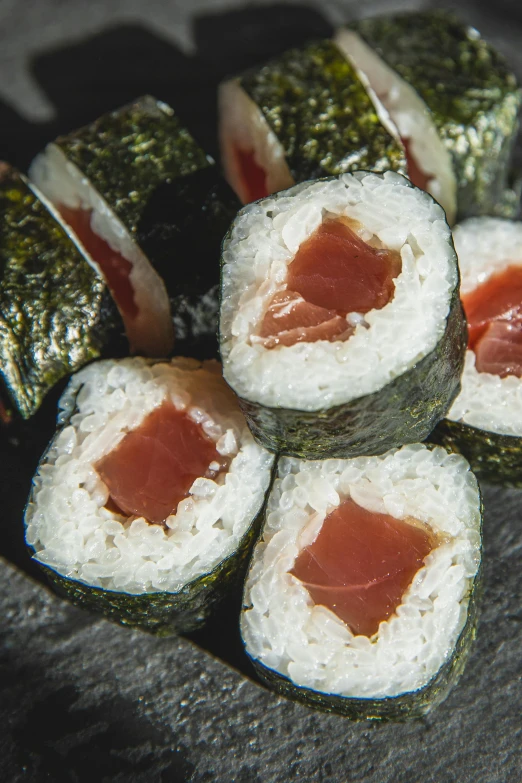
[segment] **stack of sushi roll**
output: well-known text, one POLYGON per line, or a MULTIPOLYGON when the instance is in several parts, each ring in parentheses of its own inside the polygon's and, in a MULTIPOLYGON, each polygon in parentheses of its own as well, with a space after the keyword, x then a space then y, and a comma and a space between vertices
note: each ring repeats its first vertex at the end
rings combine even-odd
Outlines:
POLYGON ((454 236, 462 277, 461 295, 468 321, 469 342, 462 379, 462 390, 447 415, 434 432, 432 439, 453 450, 461 452, 470 462, 479 477, 491 482, 522 487, 522 332, 521 325, 522 303, 522 223, 498 218, 470 218, 455 228, 454 236))
POLYGON ((73 601, 99 611, 122 623, 161 633, 193 630, 205 621, 215 603, 235 586, 259 528, 260 514, 271 479, 274 456, 254 442, 235 399, 223 380, 218 363, 176 358, 167 362, 135 358, 97 362, 75 374, 60 402, 59 430, 38 468, 26 514, 26 540, 37 562, 44 566, 53 585, 73 601))

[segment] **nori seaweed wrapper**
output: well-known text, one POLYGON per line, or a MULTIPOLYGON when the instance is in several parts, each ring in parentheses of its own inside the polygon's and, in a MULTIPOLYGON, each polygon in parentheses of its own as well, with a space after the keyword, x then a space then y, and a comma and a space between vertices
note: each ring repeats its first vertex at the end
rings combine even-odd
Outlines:
POLYGON ((209 166, 158 186, 145 208, 137 229, 137 240, 144 252, 153 262, 155 269, 164 281, 170 298, 176 340, 175 349, 177 354, 194 356, 199 359, 218 357, 218 339, 220 266, 219 262, 222 240, 241 205, 235 194, 220 174, 216 166, 209 166))
POLYGON ((0 373, 13 406, 24 419, 35 413, 49 390, 61 379, 103 354, 121 355, 126 346, 123 325, 104 281, 90 265, 53 215, 31 189, 26 179, 7 164, 0 164, 0 373))
POLYGON ((510 217, 516 214, 517 206, 508 190, 509 168, 512 150, 519 124, 517 118, 522 98, 516 79, 504 60, 474 29, 460 22, 453 14, 439 10, 359 20, 350 25, 378 54, 392 68, 417 91, 426 104, 439 134, 451 156, 458 189, 458 217, 482 214, 494 214, 510 217))
POLYGON ((240 85, 259 108, 284 149, 286 161, 295 181, 299 182, 328 175, 336 175, 361 169, 382 172, 391 170, 406 174, 407 168, 404 150, 400 141, 392 137, 381 121, 364 85, 353 67, 331 41, 321 41, 290 50, 260 68, 253 69, 241 75, 240 85))
POLYGON ((170 107, 150 96, 145 96, 128 105, 104 115, 88 125, 56 139, 55 143, 69 160, 86 176, 92 185, 103 197, 131 234, 135 234, 138 223, 149 199, 159 185, 211 165, 211 161, 182 125, 170 107))
POLYGON ((462 454, 468 461, 472 469, 480 480, 509 487, 522 488, 522 437, 518 436, 497 433, 481 429, 462 422, 450 420, 446 418, 439 423, 429 438, 431 442, 442 445, 446 450, 462 454))
POLYGON ((368 454, 377 455, 404 444, 423 441, 447 412, 460 390, 460 381, 467 343, 467 331, 457 283, 452 299, 444 333, 433 350, 416 364, 376 392, 324 410, 306 411, 269 407, 241 398, 240 404, 254 437, 265 447, 276 452, 306 459, 326 459, 332 457, 354 457, 368 454))

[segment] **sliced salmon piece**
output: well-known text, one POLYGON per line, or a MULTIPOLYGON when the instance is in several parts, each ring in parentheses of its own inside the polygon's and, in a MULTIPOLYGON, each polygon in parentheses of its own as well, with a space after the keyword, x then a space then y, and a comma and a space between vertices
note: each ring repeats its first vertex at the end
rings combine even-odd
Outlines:
POLYGON ((504 321, 493 321, 486 329, 475 345, 476 365, 477 371, 495 374, 503 378, 509 375, 522 376, 522 322, 511 323, 504 321))
POLYGON ((257 341, 261 342, 267 349, 280 345, 289 346, 302 341, 312 342, 320 339, 331 341, 345 338, 354 332, 345 319, 334 311, 329 310, 309 304, 297 293, 283 291, 274 296, 264 317, 257 341))
POLYGON ((124 514, 143 517, 150 522, 159 524, 175 511, 179 502, 188 495, 191 486, 196 478, 205 476, 213 478, 218 472, 226 467, 226 462, 216 449, 215 444, 204 432, 200 425, 191 420, 185 412, 179 411, 171 402, 165 402, 161 407, 149 414, 138 428, 128 433, 117 447, 94 466, 109 490, 110 496, 109 508, 119 508, 124 514), (209 467, 213 462, 217 463, 215 471, 209 467))
POLYGON ((400 604, 404 594, 426 557, 433 548, 433 536, 417 521, 398 520, 388 515, 370 512, 348 499, 327 516, 315 541, 300 553, 291 572, 306 586, 314 602, 330 609, 356 634, 370 637, 378 631, 379 624, 389 618, 400 604))
POLYGON ((321 225, 300 247, 288 269, 287 290, 299 293, 308 303, 345 315, 351 312, 366 313, 371 310, 383 308, 393 296, 395 288, 394 279, 401 270, 401 259, 397 252, 373 248, 365 242, 342 220, 325 220, 321 225))
POLYGON ((138 314, 138 309, 130 276, 132 265, 127 259, 118 252, 113 250, 108 243, 95 233, 91 227, 92 210, 72 209, 62 205, 58 205, 58 209, 63 218, 76 234, 88 253, 99 267, 109 287, 121 313, 131 318, 136 318, 138 314))
POLYGON ((511 266, 492 276, 470 293, 462 297, 463 304, 468 324, 468 345, 473 351, 476 344, 493 321, 516 322, 522 320, 522 266, 511 266))
POLYGON ((267 185, 267 172, 257 163, 253 150, 245 150, 235 146, 234 152, 247 197, 245 203, 249 203, 267 197, 269 193, 267 185))
POLYGON ((421 169, 411 151, 411 139, 407 138, 401 138, 401 140, 405 149, 405 154, 407 163, 408 177, 414 186, 418 187, 422 190, 427 191, 430 182, 432 177, 428 175, 421 169))

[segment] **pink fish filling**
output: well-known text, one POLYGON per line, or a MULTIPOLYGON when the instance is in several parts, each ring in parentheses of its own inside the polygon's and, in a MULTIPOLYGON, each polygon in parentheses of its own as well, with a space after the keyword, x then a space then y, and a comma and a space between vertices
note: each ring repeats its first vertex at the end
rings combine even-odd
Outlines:
POLYGON ((217 451, 215 444, 185 412, 178 410, 171 402, 166 402, 147 416, 141 426, 127 434, 116 448, 95 465, 96 470, 109 490, 110 496, 108 507, 130 516, 144 517, 149 522, 159 524, 175 511, 179 502, 188 496, 190 488, 197 477, 213 478, 229 464, 217 451))
POLYGON ((396 251, 376 249, 365 242, 341 220, 332 220, 324 222, 300 247, 288 269, 287 290, 276 294, 269 304, 256 339, 267 348, 283 345, 289 346, 301 341, 312 342, 319 340, 345 340, 354 332, 346 320, 346 314, 354 312, 362 314, 384 307, 392 298, 395 290, 394 278, 401 272, 401 259, 396 251))
POLYGON ((291 572, 303 583, 315 603, 329 608, 357 635, 372 636, 377 632, 380 623, 390 618, 402 601, 404 594, 433 547, 433 536, 419 523, 396 519, 388 515, 370 512, 348 499, 327 516, 315 541, 300 553, 291 572))
POLYGON ((490 373, 505 377, 512 374, 522 378, 522 267, 512 266, 492 276, 472 292, 461 298, 468 322, 469 348, 475 352, 477 371, 490 373))
POLYGON ((249 203, 267 197, 269 194, 267 183, 267 172, 256 162, 253 150, 245 150, 236 145, 234 152, 246 196, 245 203, 249 203))

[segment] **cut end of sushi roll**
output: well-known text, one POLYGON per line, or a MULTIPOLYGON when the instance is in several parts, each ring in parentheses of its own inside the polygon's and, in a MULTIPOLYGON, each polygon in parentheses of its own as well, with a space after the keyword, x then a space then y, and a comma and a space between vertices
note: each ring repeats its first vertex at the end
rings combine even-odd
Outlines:
POLYGON ((333 42, 323 41, 291 50, 259 69, 253 69, 221 85, 219 94, 220 134, 221 154, 226 177, 243 203, 249 203, 308 179, 360 169, 406 171, 405 153, 395 129, 382 105, 368 85, 364 75, 358 73, 333 42))
POLYGON ((222 379, 219 363, 180 359, 161 364, 138 358, 95 363, 74 377, 61 400, 61 428, 45 456, 34 480, 33 492, 26 512, 26 540, 37 560, 72 598, 81 594, 87 603, 125 623, 157 630, 187 630, 201 624, 220 595, 237 578, 258 529, 256 521, 270 482, 273 456, 254 442, 234 397, 222 379))
POLYGON ((460 392, 447 415, 434 434, 434 439, 448 447, 463 453, 480 476, 496 483, 519 486, 522 478, 522 223, 496 218, 472 218, 455 227, 454 237, 462 278, 461 296, 468 321, 469 339, 460 392))
POLYGON ((77 245, 69 238, 52 206, 32 188, 26 178, 3 162, 0 166, 0 210, 2 217, 0 228, 0 374, 11 401, 4 401, 3 409, 9 414, 14 409, 27 419, 34 414, 51 388, 59 381, 110 350, 119 355, 123 348, 123 327, 103 279, 89 264, 77 245))
POLYGON ((461 670, 466 648, 474 633, 473 595, 481 558, 481 503, 477 482, 463 457, 415 443, 377 457, 315 462, 282 457, 268 503, 264 528, 254 552, 245 588, 241 630, 245 646, 261 677, 279 692, 318 708, 358 718, 418 717, 443 699, 461 670))
POLYGON ((359 20, 337 34, 336 42, 366 76, 395 123, 407 147, 409 162, 426 181, 427 190, 445 207, 450 223, 459 218, 482 214, 513 214, 513 194, 508 195, 509 171, 513 147, 518 130, 518 117, 522 96, 515 77, 500 54, 482 38, 477 30, 459 21, 453 13, 437 9, 359 20))
POLYGON ((424 439, 446 412, 457 392, 465 345, 465 331, 458 295, 458 270, 450 233, 441 208, 426 194, 412 187, 406 179, 389 171, 383 175, 361 172, 312 183, 306 183, 242 209, 224 243, 220 335, 225 378, 241 399, 254 433, 267 447, 301 457, 343 456, 382 452, 398 444, 424 439))
POLYGON ((335 42, 358 71, 364 75, 396 126, 407 153, 408 175, 414 185, 430 193, 443 207, 450 225, 455 221, 457 206, 457 187, 450 154, 439 135, 434 121, 423 100, 407 81, 403 79, 354 31, 347 29, 340 29, 335 38, 335 42))
POLYGON ((210 161, 188 133, 179 123, 171 108, 151 97, 147 96, 98 119, 85 127, 59 138, 34 160, 30 170, 30 176, 39 190, 55 205, 72 235, 78 240, 93 264, 103 275, 112 292, 125 324, 127 335, 133 352, 159 357, 167 355, 172 351, 174 336, 168 295, 163 281, 136 241, 136 232, 140 218, 151 195, 160 184, 210 165, 210 161))

